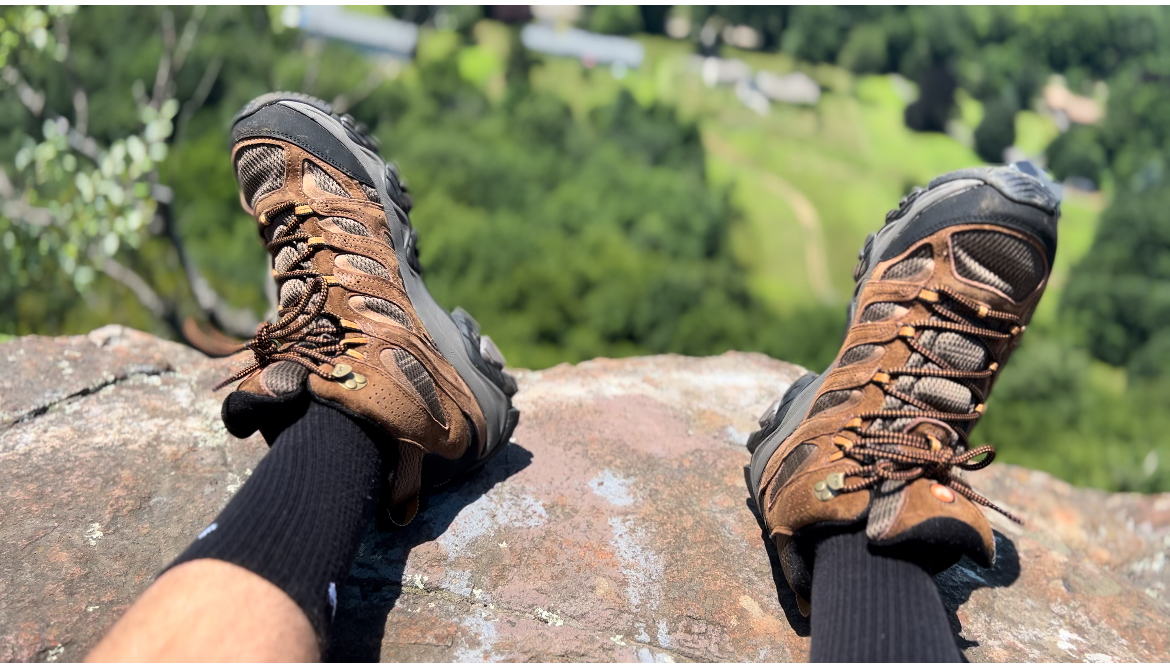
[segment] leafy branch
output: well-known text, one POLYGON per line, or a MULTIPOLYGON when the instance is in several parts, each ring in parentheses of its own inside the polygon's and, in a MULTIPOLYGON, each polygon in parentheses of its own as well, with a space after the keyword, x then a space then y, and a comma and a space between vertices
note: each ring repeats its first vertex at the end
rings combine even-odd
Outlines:
POLYGON ((160 182, 159 168, 175 138, 175 119, 182 108, 181 127, 205 102, 222 66, 222 59, 212 59, 190 99, 182 106, 176 98, 176 78, 188 60, 206 16, 206 8, 196 8, 179 33, 172 10, 163 10, 160 30, 163 47, 149 98, 140 83, 131 91, 137 105, 139 130, 105 144, 89 134, 89 99, 83 87, 78 85, 69 40, 69 26, 75 7, 11 7, 0 16, 0 95, 12 95, 40 125, 40 138, 21 133, 12 176, 0 168, 0 241, 9 256, 4 271, 20 286, 31 283, 30 269, 49 259, 71 279, 75 289, 83 294, 99 273, 121 284, 157 319, 177 337, 184 337, 178 296, 161 294, 147 279, 118 256, 133 258, 148 238, 162 238, 174 249, 203 319, 234 336, 250 336, 259 321, 250 310, 232 307, 217 293, 194 262, 172 219, 171 190, 160 182), (48 95, 27 81, 20 66, 34 61, 58 67, 72 89, 70 117, 54 109, 48 95))

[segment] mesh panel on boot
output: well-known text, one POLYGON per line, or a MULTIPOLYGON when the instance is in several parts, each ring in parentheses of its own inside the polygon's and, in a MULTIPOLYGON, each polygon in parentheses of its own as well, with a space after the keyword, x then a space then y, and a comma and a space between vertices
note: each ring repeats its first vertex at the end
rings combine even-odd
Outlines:
MULTIPOLYGON (((302 242, 285 248, 274 258, 274 268, 279 272, 283 272, 301 269, 307 269, 311 267, 310 262, 304 261, 294 266, 291 264, 297 255, 305 251, 308 246, 302 242)), ((291 279, 284 282, 280 290, 280 308, 288 308, 294 306, 309 287, 303 279, 291 279)))
POLYGON ((318 188, 333 195, 340 197, 349 198, 348 194, 340 184, 323 170, 312 162, 306 161, 303 164, 305 174, 312 179, 318 188))
POLYGON ((237 154, 236 167, 237 178, 249 207, 254 207, 259 198, 268 193, 283 187, 285 172, 285 157, 284 150, 277 146, 261 144, 244 148, 237 154))
POLYGON ((344 258, 348 261, 350 265, 365 273, 376 275, 385 279, 390 280, 391 276, 387 269, 382 265, 373 259, 358 255, 347 254, 338 256, 338 260, 344 258))
POLYGON ((869 358, 879 346, 868 344, 862 344, 854 347, 847 351, 840 359, 839 367, 847 366, 869 358))
POLYGON ((901 493, 908 483, 900 480, 885 480, 871 491, 871 501, 866 531, 868 537, 875 540, 888 530, 898 516, 903 507, 904 503, 901 493))
POLYGON ((267 389, 277 395, 289 394, 297 391, 301 386, 309 373, 308 369, 299 364, 286 361, 281 361, 268 367, 263 373, 262 382, 267 389))
POLYGON ((274 260, 274 267, 277 272, 283 273, 289 271, 293 263, 299 252, 294 246, 286 246, 279 252, 274 260))
POLYGON ((953 332, 943 332, 936 335, 928 348, 933 353, 957 369, 968 371, 973 371, 983 368, 987 358, 987 350, 973 337, 953 332))
POLYGON ((916 275, 929 265, 933 258, 933 251, 931 245, 924 245, 909 256, 887 269, 882 276, 882 280, 902 280, 916 275))
POLYGON ((290 308, 296 305, 306 291, 306 286, 303 280, 288 280, 281 286, 280 293, 280 307, 283 309, 290 308))
POLYGON ((340 228, 347 233, 359 236, 372 237, 369 231, 364 225, 357 221, 352 219, 340 217, 330 217, 325 220, 330 222, 340 228))
MULTIPOLYGON (((294 266, 293 261, 298 255, 307 249, 307 244, 302 241, 294 245, 282 248, 273 259, 273 267, 277 272, 282 273, 299 269, 310 269, 312 264, 308 261, 304 261, 294 266)), ((282 309, 294 307, 308 287, 304 279, 291 279, 284 282, 280 287, 278 302, 282 309)), ((263 230, 266 241, 270 242, 274 239, 282 236, 286 233, 287 227, 296 217, 292 209, 286 209, 279 213, 269 225, 263 230)))
POLYGON ((1044 277, 1044 262, 1037 251, 1028 243, 1016 237, 1001 232, 977 230, 957 233, 952 238, 955 268, 957 273, 964 278, 991 286, 1012 297, 1023 297, 1032 293, 1044 277))
POLYGON ((363 300, 364 305, 372 311, 391 319, 407 329, 413 329, 409 319, 405 312, 394 303, 384 299, 366 296, 363 300))
POLYGON ((816 445, 812 443, 803 443, 792 450, 784 459, 772 482, 769 502, 777 493, 816 449, 816 445))
MULTIPOLYGON (((894 315, 899 311, 900 305, 892 302, 878 302, 868 305, 862 314, 861 322, 872 322, 886 319, 894 315)), ((902 310, 906 310, 903 306, 902 310)))
POLYGON ((262 230, 267 242, 271 242, 274 239, 285 234, 287 226, 294 222, 296 218, 294 210, 290 208, 278 212, 270 221, 270 224, 262 230))
POLYGON ((808 417, 812 417, 813 415, 841 404, 848 400, 851 394, 851 390, 840 390, 825 393, 818 398, 811 408, 808 417))
POLYGON ((375 188, 368 186, 364 184, 360 184, 362 190, 369 201, 381 204, 381 200, 380 196, 375 188))
POLYGON ((914 383, 912 394, 917 398, 936 408, 951 412, 965 412, 971 408, 971 393, 967 388, 951 380, 934 377, 925 377, 914 383))
POLYGON ((443 411, 438 399, 433 380, 421 363, 410 353, 402 349, 393 349, 393 355, 395 362, 414 387, 416 391, 425 402, 432 415, 441 420, 443 419, 443 411))

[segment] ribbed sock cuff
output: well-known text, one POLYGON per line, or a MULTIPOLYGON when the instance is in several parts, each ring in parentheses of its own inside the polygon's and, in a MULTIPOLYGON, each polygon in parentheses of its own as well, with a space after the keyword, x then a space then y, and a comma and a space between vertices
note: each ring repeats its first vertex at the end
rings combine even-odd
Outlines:
POLYGON ((335 613, 340 592, 363 533, 374 512, 380 489, 382 456, 369 435, 350 418, 337 410, 309 401, 306 413, 277 435, 267 455, 221 513, 167 569, 192 560, 210 558, 235 564, 263 577, 287 593, 303 609, 324 647, 327 631, 335 613))
POLYGON ((935 582, 924 568, 910 561, 872 553, 866 534, 862 531, 829 536, 817 544, 813 569, 810 661, 817 662, 958 662, 962 660, 935 582))

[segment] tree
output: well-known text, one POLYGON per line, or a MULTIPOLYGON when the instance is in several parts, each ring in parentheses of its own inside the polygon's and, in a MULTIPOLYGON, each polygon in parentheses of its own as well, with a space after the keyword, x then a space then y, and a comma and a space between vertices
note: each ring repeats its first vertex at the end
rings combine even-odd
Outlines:
POLYGON ((600 33, 626 35, 638 33, 644 29, 643 12, 637 5, 598 5, 590 11, 587 23, 589 30, 600 33))
POLYGON ((1090 178, 1094 183, 1100 183, 1102 175, 1107 167, 1107 157, 1096 128, 1083 126, 1077 126, 1058 136, 1045 150, 1049 169, 1057 179, 1062 180, 1072 177, 1090 178))
POLYGON ((919 83, 919 99, 905 108, 904 116, 907 127, 920 132, 944 132, 954 105, 955 77, 946 65, 936 64, 928 69, 919 83))
POLYGON ((670 5, 640 5, 638 8, 641 14, 642 22, 645 32, 652 34, 665 34, 666 23, 671 9, 670 5))
POLYGON ((813 62, 835 62, 837 55, 845 41, 849 18, 846 12, 834 5, 800 5, 792 8, 781 38, 781 49, 797 58, 813 62))
POLYGON ((0 96, 0 164, 20 166, 20 172, 6 172, 0 186, 7 204, 0 213, 0 243, 12 246, 12 261, 0 266, 0 331, 48 333, 83 330, 113 319, 177 338, 187 316, 210 322, 235 336, 249 336, 269 304, 263 251, 253 224, 241 209, 225 147, 225 131, 235 112, 253 97, 272 90, 300 90, 325 98, 341 111, 359 103, 394 72, 350 48, 304 40, 294 31, 277 32, 264 7, 223 6, 210 8, 155 8, 83 7, 73 11, 14 8, 4 10, 5 48, 0 96), (115 185, 123 194, 108 194, 115 185))
POLYGON ((1149 345, 1151 351, 1164 349, 1163 336, 1170 328, 1170 225, 1166 225, 1165 212, 1170 209, 1170 187, 1164 187, 1117 199, 1102 215, 1091 250, 1074 269, 1064 295, 1062 309, 1083 328, 1089 350, 1095 357, 1113 365, 1124 366, 1136 358, 1148 360, 1153 354, 1142 351, 1149 345))
POLYGON ((1013 101, 998 97, 984 103, 984 116, 974 132, 975 149, 980 158, 989 163, 1001 163, 1004 159, 1004 151, 1015 142, 1015 120, 1016 108, 1013 101))
POLYGON ((858 74, 886 72, 889 61, 888 43, 885 29, 879 24, 856 24, 851 30, 837 57, 837 64, 858 74))
MULTIPOLYGON (((253 329, 257 320, 249 312, 229 306, 212 289, 188 253, 171 216, 172 191, 159 180, 159 168, 167 156, 176 121, 185 122, 176 94, 176 76, 182 72, 206 13, 194 10, 179 34, 171 10, 161 12, 162 49, 149 93, 141 80, 121 91, 126 100, 113 102, 114 110, 105 109, 108 97, 93 94, 95 87, 74 52, 89 45, 76 45, 70 30, 76 17, 74 8, 11 7, 4 12, 1 44, 6 113, 13 118, 17 101, 23 109, 9 142, 17 145, 12 178, 0 171, 0 194, 6 201, 0 221, 0 237, 10 257, 0 288, 9 298, 55 269, 67 275, 78 293, 84 293, 100 274, 123 285, 160 321, 177 333, 181 330, 177 305, 159 294, 150 281, 119 257, 137 252, 151 235, 167 239, 179 258, 200 308, 217 325, 234 333, 253 329), (123 113, 118 130, 93 112, 116 111, 123 113)), ((185 111, 189 112, 201 105, 215 79, 205 75, 185 111)))

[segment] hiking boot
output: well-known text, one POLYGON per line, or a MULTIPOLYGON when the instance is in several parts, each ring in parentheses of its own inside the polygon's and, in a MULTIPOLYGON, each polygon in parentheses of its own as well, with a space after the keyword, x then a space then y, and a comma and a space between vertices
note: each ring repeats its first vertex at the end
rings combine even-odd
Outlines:
POLYGON ((1045 288, 1055 253, 1059 202, 1044 182, 1011 165, 961 170, 942 176, 907 196, 886 218, 885 226, 867 239, 854 274, 856 286, 848 311, 845 343, 825 373, 802 376, 760 419, 761 429, 750 436, 749 487, 776 545, 784 573, 807 614, 811 582, 811 543, 816 534, 864 524, 871 545, 929 555, 932 569, 942 570, 967 553, 982 566, 991 566, 995 552, 993 533, 979 505, 1002 511, 963 481, 962 472, 984 468, 995 456, 992 446, 969 447, 968 436, 983 413, 988 393, 1023 332, 1045 288))
POLYGON ((279 293, 276 321, 262 324, 247 345, 255 359, 222 385, 242 381, 224 402, 223 419, 230 432, 243 438, 289 411, 289 404, 306 394, 376 428, 397 451, 382 508, 395 524, 408 524, 417 510, 419 492, 476 467, 505 447, 519 419, 512 402, 517 384, 503 369, 505 360, 489 337, 480 335, 477 323, 460 308, 449 314, 431 297, 420 276, 416 233, 406 215, 412 205, 395 167, 378 157, 377 142, 349 117, 333 114, 328 103, 296 93, 273 93, 253 100, 233 120, 232 161, 240 186, 242 206, 259 224, 259 233, 273 259, 273 274, 279 293))

